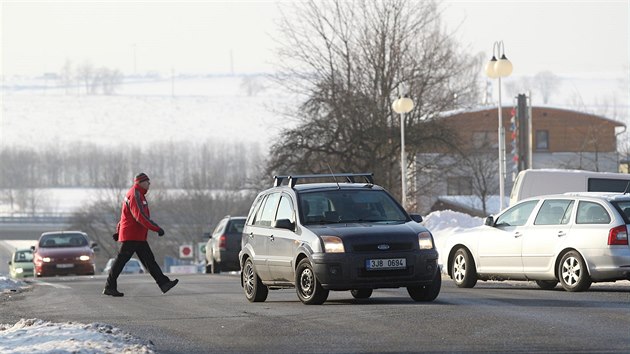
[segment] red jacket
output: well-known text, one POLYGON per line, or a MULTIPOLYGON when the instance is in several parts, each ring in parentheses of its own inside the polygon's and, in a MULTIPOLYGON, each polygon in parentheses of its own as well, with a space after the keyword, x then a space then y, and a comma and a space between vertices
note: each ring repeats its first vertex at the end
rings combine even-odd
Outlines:
POLYGON ((149 229, 156 232, 161 228, 155 222, 150 219, 150 211, 145 196, 147 190, 135 183, 127 193, 122 207, 121 218, 117 226, 117 231, 119 235, 118 242, 129 241, 146 241, 149 229))

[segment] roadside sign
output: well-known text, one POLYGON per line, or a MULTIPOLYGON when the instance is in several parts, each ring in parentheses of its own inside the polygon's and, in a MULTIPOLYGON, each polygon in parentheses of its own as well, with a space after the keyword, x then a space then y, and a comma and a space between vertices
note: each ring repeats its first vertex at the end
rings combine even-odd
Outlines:
POLYGON ((190 244, 184 244, 179 247, 179 257, 182 258, 193 258, 193 246, 190 244))
POLYGON ((198 242, 197 246, 198 248, 197 256, 197 260, 200 261, 200 262, 205 260, 206 244, 206 242, 198 242))

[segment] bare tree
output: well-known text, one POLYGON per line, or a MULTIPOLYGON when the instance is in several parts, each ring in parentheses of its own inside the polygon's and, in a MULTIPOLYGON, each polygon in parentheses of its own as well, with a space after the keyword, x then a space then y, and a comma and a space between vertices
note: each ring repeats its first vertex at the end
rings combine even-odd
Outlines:
POLYGON ((554 92, 557 87, 560 83, 560 78, 554 74, 550 71, 543 71, 536 74, 534 78, 534 82, 535 88, 540 92, 544 104, 548 103, 551 96, 554 92))
POLYGON ((320 172, 329 170, 362 172, 371 171, 376 173, 378 182, 393 191, 400 180, 399 160, 393 157, 400 156, 400 116, 392 112, 391 105, 403 85, 415 104, 415 109, 404 117, 409 165, 414 164, 416 154, 428 147, 447 145, 454 141, 448 130, 434 119, 440 112, 479 101, 475 58, 459 52, 455 42, 441 30, 438 7, 434 1, 385 0, 381 1, 310 1, 285 9, 280 26, 285 36, 281 42, 280 59, 280 73, 274 78, 287 89, 297 94, 302 102, 298 110, 286 113, 297 125, 284 131, 279 140, 272 148, 267 174, 294 172, 320 172))

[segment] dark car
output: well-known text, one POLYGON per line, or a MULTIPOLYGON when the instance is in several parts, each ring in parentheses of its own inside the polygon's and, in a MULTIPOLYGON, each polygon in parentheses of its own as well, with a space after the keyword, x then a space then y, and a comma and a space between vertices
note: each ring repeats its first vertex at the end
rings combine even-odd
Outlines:
POLYGON ((240 270, 239 258, 238 257, 241 247, 242 232, 246 217, 242 216, 225 216, 217 225, 211 235, 206 245, 206 273, 218 273, 222 271, 236 271, 240 270))
POLYGON ((84 232, 76 231, 59 231, 57 232, 47 232, 42 234, 36 246, 32 246, 33 254, 33 262, 35 266, 34 272, 36 277, 52 276, 57 275, 95 275, 94 249, 97 243, 90 243, 87 236, 84 232))
POLYGON ((350 291, 354 298, 370 298, 374 289, 406 287, 411 298, 416 301, 432 301, 439 295, 441 284, 441 276, 437 262, 438 256, 431 233, 419 223, 423 219, 418 215, 409 215, 393 197, 381 187, 374 185, 372 174, 336 174, 320 175, 276 176, 273 188, 261 192, 254 201, 244 226, 240 256, 242 285, 247 299, 252 302, 266 301, 269 289, 296 288, 299 299, 306 304, 320 304, 326 301, 330 290, 350 291), (344 179, 344 183, 319 183, 297 184, 297 179, 344 179), (365 183, 355 183, 356 178, 365 179, 365 183))

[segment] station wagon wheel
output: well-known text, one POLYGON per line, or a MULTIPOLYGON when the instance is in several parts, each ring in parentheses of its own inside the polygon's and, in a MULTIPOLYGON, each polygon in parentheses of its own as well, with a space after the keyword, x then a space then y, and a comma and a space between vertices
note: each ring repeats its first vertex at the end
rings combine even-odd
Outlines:
POLYGON ((369 298, 372 294, 373 293, 373 289, 352 289, 351 292, 352 296, 357 299, 365 299, 369 298))
POLYGON ((432 301, 436 299, 441 289, 441 274, 438 268, 431 284, 414 287, 407 287, 408 293, 413 300, 419 302, 428 302, 432 301))
POLYGON ((257 275, 255 271, 253 263, 251 259, 247 259, 243 267, 243 286, 246 298, 251 302, 264 302, 266 299, 268 294, 268 290, 267 286, 265 286, 257 275))
POLYGON ((324 303, 329 295, 329 291, 323 288, 316 276, 310 261, 306 257, 298 263, 296 274, 296 289, 299 299, 305 304, 309 305, 313 304, 318 305, 324 303))
POLYGON ((583 259, 577 251, 568 251, 562 258, 558 269, 558 273, 562 287, 567 291, 574 292, 584 291, 588 289, 592 283, 592 279, 591 279, 583 259))
POLYGON ((551 290, 555 288, 558 283, 558 281, 552 280, 536 280, 536 284, 542 289, 547 290, 551 290))
POLYGON ((476 267, 470 253, 464 248, 459 248, 455 254, 451 266, 451 276, 457 286, 461 288, 472 288, 477 284, 476 267))

